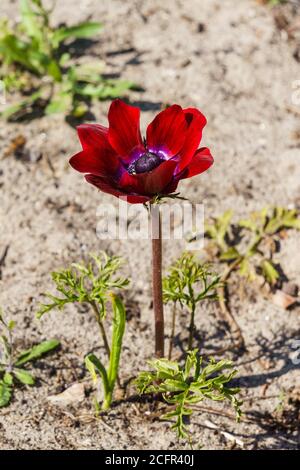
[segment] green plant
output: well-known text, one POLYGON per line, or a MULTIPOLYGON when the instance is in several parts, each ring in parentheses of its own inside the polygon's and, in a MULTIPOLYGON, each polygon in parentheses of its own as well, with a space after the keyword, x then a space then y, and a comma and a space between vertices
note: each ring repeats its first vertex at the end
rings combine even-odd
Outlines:
POLYGON ((32 347, 27 350, 19 352, 15 350, 13 339, 13 332, 16 325, 14 321, 5 322, 2 311, 0 308, 0 327, 3 331, 0 337, 0 407, 8 405, 12 397, 13 390, 18 382, 22 384, 31 386, 35 384, 35 377, 26 369, 24 367, 27 363, 32 362, 42 357, 59 346, 59 341, 55 340, 44 341, 39 344, 32 347))
POLYGON ((274 6, 286 3, 287 0, 268 0, 268 3, 272 6, 274 6))
POLYGON ((102 76, 104 64, 99 60, 88 63, 74 64, 66 43, 71 39, 94 37, 101 29, 103 24, 95 22, 83 22, 73 26, 62 26, 55 28, 51 25, 51 17, 52 10, 44 7, 42 0, 19 0, 21 17, 20 24, 12 26, 5 18, 0 21, 0 77, 7 91, 13 91, 17 90, 26 95, 25 99, 5 109, 1 115, 5 118, 15 118, 27 112, 38 102, 44 109, 47 114, 59 112, 67 113, 79 118, 85 114, 91 101, 117 97, 133 86, 131 82, 112 79, 106 79, 102 76))
POLYGON ((170 342, 169 353, 169 359, 171 358, 172 346, 175 331, 176 311, 178 303, 183 309, 184 305, 190 313, 189 337, 188 342, 188 350, 192 349, 195 326, 195 316, 197 305, 205 299, 213 300, 217 299, 217 289, 220 284, 220 276, 211 272, 208 264, 200 264, 193 254, 186 252, 170 267, 168 275, 163 280, 163 297, 164 303, 173 302, 173 308, 172 331, 170 342))
POLYGON ((206 235, 211 239, 217 250, 217 258, 221 261, 229 265, 229 270, 226 268, 226 278, 228 278, 230 273, 234 270, 249 280, 254 280, 258 271, 262 274, 266 282, 272 286, 275 285, 279 277, 279 273, 273 261, 273 255, 275 251, 276 244, 275 243, 277 234, 283 230, 293 228, 300 230, 300 221, 296 210, 276 207, 271 209, 265 208, 258 212, 252 213, 248 219, 242 219, 236 224, 231 223, 233 213, 230 211, 225 212, 221 217, 215 219, 210 223, 206 225, 206 235), (233 232, 242 231, 242 236, 239 236, 234 239, 233 232))
POLYGON ((300 221, 296 210, 279 207, 273 208, 265 208, 260 211, 252 213, 248 219, 242 219, 236 223, 232 223, 233 211, 227 211, 219 217, 211 220, 205 227, 205 234, 210 239, 210 243, 207 247, 207 251, 211 258, 226 264, 221 277, 221 285, 218 289, 220 309, 231 330, 232 336, 235 337, 237 347, 245 348, 245 342, 240 328, 229 308, 225 288, 228 284, 233 271, 250 282, 257 278, 257 274, 261 274, 268 285, 273 289, 280 280, 280 273, 273 259, 282 231, 293 228, 300 230, 300 221))
MULTIPOLYGON (((93 380, 97 385, 97 371, 101 378, 104 389, 104 396, 105 396, 102 408, 104 410, 109 408, 112 402, 113 392, 117 378, 117 373, 119 368, 119 364, 122 346, 122 341, 125 330, 126 318, 126 314, 124 306, 122 302, 119 298, 112 294, 113 322, 112 342, 110 355, 109 358, 109 365, 107 371, 99 359, 93 354, 89 354, 85 359, 86 366, 91 374, 93 380)), ((96 406, 98 409, 98 403, 96 400, 96 406)))
POLYGON ((149 361, 152 371, 142 371, 136 380, 136 385, 140 394, 162 394, 163 399, 168 405, 172 405, 173 409, 162 416, 162 419, 171 420, 175 418, 175 422, 171 427, 177 432, 177 436, 181 438, 188 438, 187 428, 185 418, 192 415, 195 405, 206 399, 217 401, 223 401, 228 400, 235 409, 238 421, 242 413, 240 407, 242 402, 237 399, 235 395, 239 392, 239 388, 231 388, 227 385, 236 374, 238 370, 234 370, 232 362, 227 360, 222 360, 217 362, 211 358, 207 364, 203 366, 202 359, 198 353, 197 349, 188 352, 184 365, 180 366, 178 362, 170 361, 166 359, 157 359, 149 361), (228 369, 231 372, 225 373, 228 369))
MULTIPOLYGON (((83 264, 77 263, 73 263, 70 268, 51 273, 52 277, 59 295, 45 294, 51 303, 42 304, 37 314, 39 318, 46 313, 56 308, 63 309, 65 305, 71 303, 85 303, 89 304, 98 324, 100 332, 109 361, 109 365, 107 371, 100 361, 94 354, 89 354, 85 359, 86 365, 93 379, 96 380, 96 372, 98 372, 102 380, 105 397, 102 406, 103 410, 109 408, 113 397, 113 391, 116 383, 119 365, 123 337, 125 329, 126 315, 124 306, 121 298, 114 293, 124 288, 129 284, 129 280, 124 277, 118 277, 116 274, 120 267, 122 262, 120 258, 116 256, 109 256, 103 252, 98 256, 94 255, 90 255, 90 262, 83 264), (111 346, 109 345, 104 322, 106 316, 108 304, 112 305, 113 317, 113 326, 111 346)), ((99 407, 98 402, 96 402, 97 409, 99 407)))

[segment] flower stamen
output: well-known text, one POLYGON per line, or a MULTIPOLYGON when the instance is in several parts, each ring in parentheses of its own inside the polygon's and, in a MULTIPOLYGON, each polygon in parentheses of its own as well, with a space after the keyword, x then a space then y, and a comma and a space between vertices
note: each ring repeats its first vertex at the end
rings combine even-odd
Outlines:
POLYGON ((157 167, 161 164, 162 160, 159 156, 151 152, 147 152, 144 154, 134 162, 130 164, 127 170, 129 174, 136 174, 145 173, 151 171, 157 167))

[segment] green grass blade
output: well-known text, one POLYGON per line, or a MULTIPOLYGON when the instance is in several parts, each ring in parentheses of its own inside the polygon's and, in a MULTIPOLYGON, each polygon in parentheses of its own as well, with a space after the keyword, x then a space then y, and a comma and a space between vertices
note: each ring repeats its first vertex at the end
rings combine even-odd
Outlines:
POLYGON ((29 362, 29 361, 33 361, 40 358, 41 357, 55 349, 60 345, 59 341, 55 339, 45 341, 25 351, 21 352, 17 359, 15 363, 16 366, 19 366, 29 362))
POLYGON ((113 329, 111 350, 110 361, 108 372, 108 378, 110 386, 111 391, 113 391, 118 372, 120 358, 122 345, 123 336, 125 331, 126 318, 126 314, 125 309, 123 303, 119 297, 111 293, 113 312, 113 329))
POLYGON ((89 371, 94 382, 96 382, 97 378, 97 372, 96 374, 97 371, 102 379, 104 389, 104 393, 105 397, 110 394, 110 390, 108 378, 105 367, 103 365, 99 359, 93 354, 89 354, 85 359, 85 363, 88 370, 89 371))
POLYGON ((70 38, 88 38, 93 36, 97 34, 102 28, 102 24, 97 22, 84 22, 77 25, 69 27, 62 27, 55 31, 52 39, 53 47, 59 47, 60 43, 70 38))

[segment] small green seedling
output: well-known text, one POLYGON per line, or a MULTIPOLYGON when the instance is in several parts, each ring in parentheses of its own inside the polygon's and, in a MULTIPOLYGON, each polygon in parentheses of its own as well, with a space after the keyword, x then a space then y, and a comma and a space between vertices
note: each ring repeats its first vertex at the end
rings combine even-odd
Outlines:
POLYGON ((197 349, 188 352, 185 363, 182 367, 176 362, 165 359, 157 359, 149 361, 149 365, 153 370, 141 372, 136 380, 136 385, 140 394, 161 394, 165 402, 174 408, 161 417, 165 420, 176 420, 172 427, 176 431, 178 438, 189 439, 186 418, 192 415, 195 405, 206 399, 217 401, 229 401, 235 410, 237 420, 240 420, 242 402, 237 399, 236 395, 239 391, 239 388, 230 388, 228 385, 237 372, 233 367, 232 361, 226 360, 221 360, 217 362, 211 358, 207 364, 203 365, 202 359, 199 355, 197 349), (225 373, 228 369, 229 373, 225 373))
POLYGON ((20 352, 16 351, 13 340, 13 332, 16 326, 14 321, 6 322, 0 309, 0 386, 0 407, 3 407, 9 404, 12 398, 13 390, 17 383, 32 386, 35 384, 35 377, 24 367, 27 363, 32 362, 42 357, 55 349, 60 345, 59 341, 55 340, 44 341, 39 344, 34 346, 27 350, 20 352))
MULTIPOLYGON (((112 294, 113 323, 112 341, 109 358, 109 365, 107 370, 98 358, 93 354, 89 354, 85 359, 86 366, 90 373, 95 385, 97 384, 97 372, 102 380, 104 391, 104 400, 102 405, 102 409, 105 410, 109 408, 112 402, 113 394, 118 372, 121 353, 123 336, 125 331, 126 318, 126 314, 124 306, 120 298, 112 294)), ((98 403, 96 400, 96 407, 98 410, 98 403)))
POLYGON ((228 265, 226 269, 226 278, 228 278, 230 273, 234 270, 249 280, 255 280, 258 272, 262 274, 265 280, 270 286, 274 286, 280 277, 280 274, 275 265, 273 259, 274 250, 276 238, 280 231, 293 228, 300 231, 300 220, 296 210, 279 207, 272 208, 274 209, 265 208, 259 212, 252 213, 248 219, 242 219, 237 224, 232 224, 233 211, 227 211, 220 217, 215 219, 210 223, 206 225, 206 234, 211 240, 217 251, 217 258, 228 265), (242 231, 238 237, 234 238, 233 232, 242 231))
POLYGON ((229 211, 207 223, 205 227, 205 235, 211 240, 206 249, 210 260, 216 260, 226 264, 220 279, 222 284, 218 290, 220 308, 231 330, 232 334, 236 339, 236 346, 245 347, 245 342, 240 328, 229 308, 225 288, 229 284, 232 273, 235 272, 248 281, 255 281, 259 273, 272 290, 280 283, 280 273, 273 258, 280 240, 281 232, 290 229, 300 230, 300 220, 296 210, 279 207, 273 208, 265 208, 258 212, 252 213, 248 219, 242 219, 236 223, 232 223, 233 212, 229 211))
MULTIPOLYGON (((113 397, 113 392, 118 376, 119 363, 126 320, 126 313, 122 300, 116 293, 130 284, 128 278, 116 276, 122 262, 116 255, 111 257, 103 252, 98 256, 90 254, 90 262, 83 264, 73 263, 70 268, 52 273, 52 277, 59 295, 45 294, 51 303, 42 304, 37 314, 39 318, 46 313, 56 308, 63 309, 66 304, 79 303, 85 303, 90 306, 98 324, 100 333, 109 361, 109 365, 107 370, 97 357, 93 354, 89 354, 85 359, 86 366, 91 374, 93 380, 96 381, 98 372, 102 380, 104 392, 103 410, 109 408, 113 397), (108 304, 112 306, 113 318, 113 327, 111 345, 109 343, 104 322, 106 316, 108 304)), ((100 408, 97 399, 96 408, 100 408)))
MULTIPOLYGON (((212 300, 217 299, 217 289, 220 285, 220 276, 210 271, 208 264, 200 264, 193 254, 186 252, 169 268, 169 274, 163 280, 163 295, 164 303, 173 302, 173 313, 172 330, 170 346, 171 351, 175 330, 175 318, 177 305, 179 304, 181 308, 186 307, 190 313, 189 337, 188 342, 188 349, 191 350, 193 345, 193 339, 195 331, 195 314, 197 305, 205 299, 212 300)), ((169 353, 169 360, 171 357, 169 353)))

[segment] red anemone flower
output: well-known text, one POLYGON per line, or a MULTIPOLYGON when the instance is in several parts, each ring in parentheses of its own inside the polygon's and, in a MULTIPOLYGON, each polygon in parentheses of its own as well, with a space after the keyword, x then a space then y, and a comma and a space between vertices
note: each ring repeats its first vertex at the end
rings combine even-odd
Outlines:
POLYGON ((200 111, 194 108, 183 109, 178 105, 173 105, 159 113, 149 125, 146 132, 146 139, 142 139, 139 122, 140 116, 140 110, 117 99, 112 102, 108 114, 109 128, 96 124, 86 124, 78 126, 78 134, 83 150, 70 158, 71 167, 84 174, 87 181, 102 191, 124 199, 130 203, 144 203, 151 200, 156 196, 164 196, 175 192, 179 181, 204 172, 213 164, 213 159, 208 148, 198 148, 202 135, 202 131, 206 123, 206 119, 200 111))

